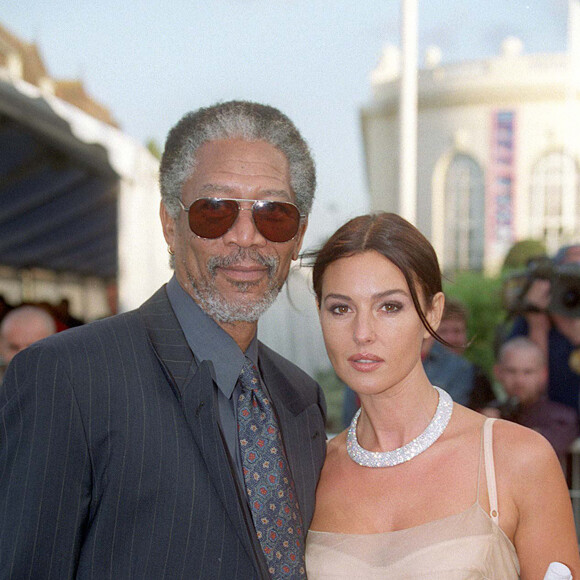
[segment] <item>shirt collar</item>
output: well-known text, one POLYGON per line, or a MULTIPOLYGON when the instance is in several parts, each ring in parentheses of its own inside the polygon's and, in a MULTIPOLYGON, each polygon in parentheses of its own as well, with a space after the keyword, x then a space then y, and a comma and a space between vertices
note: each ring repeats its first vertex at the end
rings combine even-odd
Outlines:
POLYGON ((194 355, 197 364, 205 360, 211 361, 214 367, 217 386, 227 398, 231 397, 245 360, 246 355, 258 368, 258 343, 255 335, 244 354, 230 335, 226 332, 208 315, 201 308, 182 287, 174 274, 167 286, 167 295, 188 343, 194 355))

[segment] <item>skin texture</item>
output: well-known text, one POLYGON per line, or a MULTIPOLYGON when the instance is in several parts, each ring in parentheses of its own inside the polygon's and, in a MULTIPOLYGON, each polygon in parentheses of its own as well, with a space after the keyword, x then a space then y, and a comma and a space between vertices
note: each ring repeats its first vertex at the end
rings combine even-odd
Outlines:
POLYGON ((520 347, 514 346, 507 348, 498 362, 494 367, 494 374, 505 390, 508 396, 518 398, 522 405, 528 405, 538 401, 545 391, 547 386, 548 372, 547 366, 544 361, 542 353, 535 344, 528 347, 520 347))
MULTIPOLYGON (((410 441, 424 430, 435 412, 438 397, 424 373, 420 357, 421 344, 426 334, 409 298, 409 291, 402 273, 388 260, 373 250, 338 260, 328 266, 323 278, 320 317, 327 350, 337 373, 360 396, 362 409, 357 431, 360 446, 371 451, 392 450, 410 441)), ((311 530, 363 534, 387 532, 410 528, 465 511, 475 503, 483 416, 458 405, 454 405, 453 415, 444 433, 431 447, 410 461, 394 467, 375 469, 358 466, 346 453, 346 431, 329 441, 326 460, 317 490, 316 507, 311 530)), ((550 561, 566 562, 576 576, 580 571, 580 565, 569 496, 560 465, 549 443, 537 433, 510 422, 497 421, 494 426, 494 455, 500 507, 500 526, 516 547, 521 565, 521 578, 542 580, 550 561)), ((437 329, 445 299, 438 293, 428 306, 420 293, 428 321, 437 329)), ((487 488, 483 479, 478 500, 484 510, 489 511, 487 488)))
POLYGON ((438 331, 440 337, 453 346, 452 350, 459 355, 463 355, 465 350, 465 346, 468 342, 467 333, 467 329, 465 321, 459 318, 453 317, 451 318, 443 319, 440 324, 438 331))
POLYGON ((22 307, 14 310, 7 315, 0 326, 0 355, 6 364, 9 364, 14 356, 35 342, 51 335, 56 332, 55 324, 50 315, 38 308, 30 307, 22 307))
MULTIPOLYGON (((275 297, 287 277, 292 260, 297 259, 307 224, 305 218, 295 238, 283 244, 267 241, 256 229, 250 211, 241 211, 235 223, 227 233, 216 239, 204 239, 193 234, 189 228, 187 212, 182 211, 176 219, 171 218, 162 203, 160 212, 166 241, 175 253, 175 273, 182 287, 207 311, 205 300, 216 301, 235 311, 250 311, 268 295, 275 297), (233 260, 231 264, 212 269, 208 264, 215 257, 233 260), (264 261, 276 264, 267 268, 264 261)), ((226 197, 240 199, 263 199, 295 202, 295 197, 291 188, 288 163, 283 153, 273 146, 263 141, 252 142, 232 139, 208 142, 198 150, 196 169, 183 186, 182 200, 186 208, 199 197, 226 197)), ((214 314, 217 323, 234 338, 242 350, 246 349, 256 332, 257 321, 224 321, 214 314)))

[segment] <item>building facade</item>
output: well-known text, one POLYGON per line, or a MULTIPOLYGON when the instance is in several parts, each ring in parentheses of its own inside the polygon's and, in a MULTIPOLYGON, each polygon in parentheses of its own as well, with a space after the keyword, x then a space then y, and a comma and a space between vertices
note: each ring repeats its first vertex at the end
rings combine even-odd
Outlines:
MULTIPOLYGON (((417 226, 434 243, 444 271, 474 270, 496 273, 513 242, 524 239, 542 240, 551 254, 563 244, 580 240, 580 78, 575 50, 560 54, 524 54, 521 42, 514 37, 504 41, 500 55, 486 60, 442 65, 440 51, 434 47, 427 51, 424 67, 418 77, 417 188, 416 206, 417 226)), ((400 205, 398 186, 400 57, 396 47, 387 47, 371 76, 373 101, 360 112, 372 209, 398 212, 400 205)))

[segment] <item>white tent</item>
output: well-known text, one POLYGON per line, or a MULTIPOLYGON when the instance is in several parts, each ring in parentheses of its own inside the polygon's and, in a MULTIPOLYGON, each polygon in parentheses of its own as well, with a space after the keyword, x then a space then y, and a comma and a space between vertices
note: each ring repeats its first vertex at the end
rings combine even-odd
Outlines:
POLYGON ((75 107, 19 79, 11 79, 6 75, 0 78, 0 232, 0 264, 17 269, 40 268, 58 272, 68 272, 118 281, 119 304, 121 311, 136 307, 171 276, 158 213, 160 197, 157 184, 158 162, 146 148, 118 130, 97 120, 75 107))

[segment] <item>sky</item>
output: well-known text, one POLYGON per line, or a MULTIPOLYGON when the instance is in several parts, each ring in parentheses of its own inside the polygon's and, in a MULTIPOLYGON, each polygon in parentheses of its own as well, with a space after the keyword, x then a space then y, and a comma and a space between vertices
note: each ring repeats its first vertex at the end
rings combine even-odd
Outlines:
MULTIPOLYGON (((400 0, 173 0, 169 2, 135 0, 90 2, 86 0, 7 0, 0 9, 0 23, 21 39, 38 45, 50 75, 56 78, 81 78, 88 93, 109 108, 124 132, 143 143, 151 139, 162 145, 170 128, 188 111, 223 100, 248 99, 277 106, 293 120, 312 147, 318 171, 318 189, 305 246, 316 246, 348 218, 368 211, 368 198, 359 117, 361 108, 371 102, 370 72, 377 66, 384 45, 399 45, 400 0)), ((566 48, 567 0, 419 0, 419 57, 421 65, 426 48, 434 44, 442 49, 443 63, 482 59, 499 54, 502 41, 509 35, 522 39, 525 53, 563 52, 566 48)))

